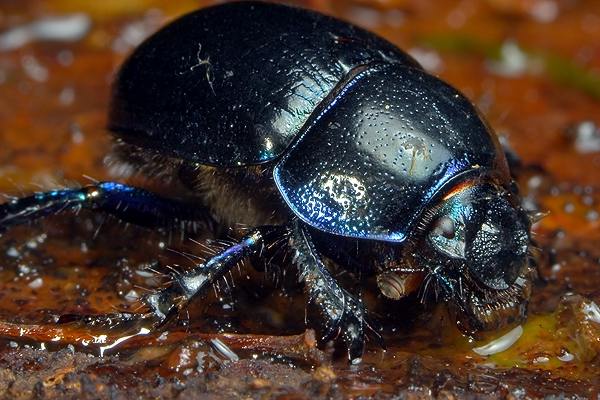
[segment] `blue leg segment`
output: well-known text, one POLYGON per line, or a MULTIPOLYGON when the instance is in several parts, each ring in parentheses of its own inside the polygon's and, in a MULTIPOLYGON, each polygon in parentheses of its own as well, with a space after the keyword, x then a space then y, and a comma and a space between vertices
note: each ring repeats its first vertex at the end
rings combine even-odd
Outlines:
POLYGON ((288 233, 284 227, 276 226, 266 226, 254 229, 237 243, 227 248, 186 273, 173 276, 174 283, 169 287, 145 297, 144 300, 158 321, 158 325, 163 325, 177 315, 190 301, 202 295, 237 264, 249 256, 259 254, 264 248, 269 246, 288 233))
POLYGON ((0 205, 0 232, 13 226, 30 222, 40 218, 70 210, 77 210, 84 208, 106 212, 126 222, 149 227, 168 226, 178 222, 192 222, 196 221, 207 222, 212 220, 207 211, 200 205, 192 205, 164 198, 145 190, 113 182, 102 182, 97 184, 71 189, 63 189, 38 193, 27 197, 15 199, 0 205))

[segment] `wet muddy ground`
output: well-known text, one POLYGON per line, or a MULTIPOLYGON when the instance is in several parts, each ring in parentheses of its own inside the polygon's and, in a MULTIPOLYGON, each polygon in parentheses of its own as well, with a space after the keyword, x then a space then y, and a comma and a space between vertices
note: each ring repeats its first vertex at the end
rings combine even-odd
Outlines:
MULTIPOLYGON (((194 261, 177 253, 183 250, 202 257, 207 238, 197 235, 199 245, 175 232, 146 231, 86 212, 62 215, 4 233, 0 239, 0 394, 4 398, 129 397, 294 398, 399 397, 538 397, 550 395, 597 397, 600 389, 600 31, 600 3, 594 0, 466 0, 460 1, 382 0, 378 1, 310 1, 301 4, 336 15, 378 32, 408 51, 429 69, 461 89, 484 111, 493 126, 522 160, 516 173, 528 207, 550 212, 534 229, 540 252, 540 279, 535 285, 527 322, 514 329, 467 337, 458 332, 443 306, 421 305, 415 298, 399 303, 384 302, 373 292, 365 296, 386 327, 387 351, 370 342, 363 363, 351 367, 333 347, 316 347, 313 331, 305 331, 303 297, 293 277, 248 271, 234 276, 234 287, 223 284, 211 299, 195 305, 164 333, 142 335, 137 323, 115 325, 109 314, 139 311, 139 296, 162 284, 157 272, 189 267, 194 261), (507 333, 507 350, 482 356, 482 347, 507 333)), ((165 22, 207 2, 150 0, 86 2, 62 0, 0 2, 0 191, 8 198, 46 189, 112 178, 103 160, 110 144, 105 128, 109 87, 113 74, 130 50, 165 22)), ((160 190, 160 183, 138 179, 131 182, 160 190)))

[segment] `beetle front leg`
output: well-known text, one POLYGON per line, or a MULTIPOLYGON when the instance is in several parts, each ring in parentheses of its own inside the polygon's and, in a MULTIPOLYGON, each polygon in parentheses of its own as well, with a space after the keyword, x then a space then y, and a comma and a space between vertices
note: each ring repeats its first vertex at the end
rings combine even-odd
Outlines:
POLYGON ((360 362, 364 347, 365 336, 364 331, 369 326, 366 319, 366 311, 361 301, 340 286, 324 264, 316 250, 308 232, 298 223, 293 226, 290 238, 290 244, 295 252, 295 262, 299 269, 300 278, 304 283, 308 298, 308 302, 317 307, 324 319, 324 333, 321 341, 326 341, 337 337, 341 337, 348 350, 349 361, 354 364, 360 362))
POLYGON ((263 249, 278 240, 287 233, 284 227, 276 226, 265 226, 254 229, 237 243, 225 249, 193 269, 182 274, 173 275, 174 283, 169 287, 144 297, 145 302, 158 322, 158 326, 163 325, 173 319, 189 302, 205 293, 208 289, 241 261, 252 255, 261 253, 263 249))
POLYGON ((212 225, 213 221, 207 210, 201 206, 188 204, 174 200, 164 198, 145 190, 114 182, 102 182, 78 188, 70 188, 38 193, 30 196, 16 199, 0 205, 0 232, 12 226, 28 223, 41 218, 69 210, 77 210, 83 208, 102 211, 114 216, 125 222, 133 223, 137 225, 152 227, 168 226, 177 222, 189 223, 200 222, 212 225))

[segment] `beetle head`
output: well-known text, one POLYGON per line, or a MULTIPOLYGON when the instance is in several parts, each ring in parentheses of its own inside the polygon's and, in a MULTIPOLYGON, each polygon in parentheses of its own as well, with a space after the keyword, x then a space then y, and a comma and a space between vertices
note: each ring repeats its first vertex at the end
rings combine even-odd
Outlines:
POLYGON ((435 279, 439 290, 468 318, 462 323, 472 329, 491 329, 517 319, 524 317, 530 290, 530 276, 531 272, 529 251, 531 222, 527 214, 514 199, 514 195, 493 183, 467 182, 460 185, 443 198, 443 202, 430 212, 426 222, 425 235, 428 249, 424 265, 429 265, 430 275, 435 279))

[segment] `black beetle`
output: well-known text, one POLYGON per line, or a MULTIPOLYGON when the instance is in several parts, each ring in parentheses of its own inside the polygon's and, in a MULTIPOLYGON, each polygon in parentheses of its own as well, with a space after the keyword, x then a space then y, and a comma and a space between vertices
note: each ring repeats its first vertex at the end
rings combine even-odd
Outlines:
POLYGON ((462 316, 458 321, 472 329, 489 329, 524 317, 529 296, 532 267, 529 256, 531 217, 522 207, 499 141, 472 103, 454 88, 424 71, 415 60, 382 38, 340 20, 298 8, 259 2, 237 2, 206 8, 181 17, 142 43, 122 66, 114 84, 108 125, 115 138, 112 159, 119 160, 123 176, 138 172, 157 178, 176 178, 188 188, 195 201, 186 203, 160 197, 145 190, 110 182, 37 194, 0 205, 0 229, 68 209, 86 207, 104 211, 125 221, 143 225, 167 225, 177 222, 214 220, 223 226, 242 224, 251 227, 239 241, 191 271, 174 277, 174 285, 144 298, 153 313, 162 324, 244 258, 263 255, 283 246, 290 252, 307 291, 309 303, 318 307, 323 315, 323 340, 340 336, 348 348, 351 361, 361 357, 367 316, 359 298, 340 286, 322 260, 344 268, 375 276, 383 295, 396 299, 407 295, 406 281, 420 275, 424 287, 430 286, 462 316))

